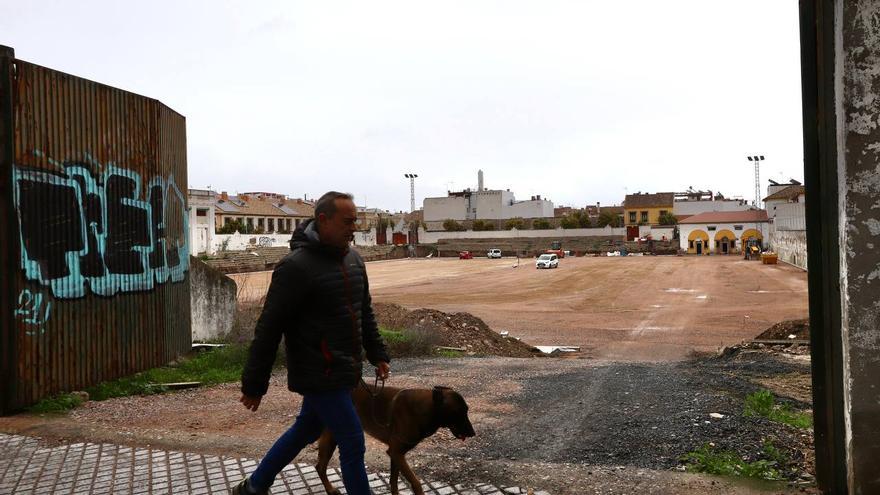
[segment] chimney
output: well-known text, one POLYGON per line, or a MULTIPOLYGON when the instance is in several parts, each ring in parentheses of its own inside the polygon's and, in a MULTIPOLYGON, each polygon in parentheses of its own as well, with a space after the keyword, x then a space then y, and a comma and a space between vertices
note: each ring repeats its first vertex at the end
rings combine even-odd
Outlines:
POLYGON ((249 200, 249 196, 245 194, 241 194, 240 193, 239 198, 241 201, 246 202, 249 200))
POLYGON ((482 170, 478 170, 478 191, 483 191, 484 189, 484 175, 482 170))
POLYGON ((228 201, 228 195, 227 191, 222 191, 220 196, 223 201, 228 201))

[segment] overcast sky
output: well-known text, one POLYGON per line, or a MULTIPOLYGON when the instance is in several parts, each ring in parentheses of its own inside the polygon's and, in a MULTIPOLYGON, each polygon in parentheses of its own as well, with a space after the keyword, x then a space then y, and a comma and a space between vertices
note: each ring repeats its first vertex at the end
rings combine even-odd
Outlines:
POLYGON ((765 154, 761 180, 803 178, 797 1, 593 1, 295 2, 153 1, 149 2, 0 0, 0 44, 12 46, 19 58, 156 98, 187 117, 189 187, 230 191, 270 191, 313 197, 331 188, 355 193, 358 204, 397 210, 409 209, 409 185, 403 173, 417 173, 416 198, 445 195, 447 188, 475 187, 478 168, 485 171, 487 188, 512 189, 520 200, 539 193, 559 205, 619 204, 627 191, 680 191, 690 186, 753 199, 754 175, 746 154, 765 154))

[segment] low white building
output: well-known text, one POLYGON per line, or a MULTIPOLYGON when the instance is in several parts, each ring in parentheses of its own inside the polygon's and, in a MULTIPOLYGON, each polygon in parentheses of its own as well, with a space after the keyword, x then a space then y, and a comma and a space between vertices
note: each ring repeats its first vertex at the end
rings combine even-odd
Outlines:
POLYGON ((189 189, 188 194, 190 237, 191 254, 195 255, 206 253, 213 254, 214 250, 212 249, 216 229, 215 222, 215 193, 209 190, 189 189))
POLYGON ((755 240, 763 248, 765 236, 769 234, 769 219, 765 210, 747 210, 749 211, 707 212, 691 216, 679 222, 680 248, 690 254, 706 255, 711 254, 734 254, 742 252, 742 245, 749 240, 755 240))
POLYGON ((683 219, 690 216, 708 212, 731 211, 745 211, 753 208, 745 200, 739 199, 713 199, 711 200, 685 200, 681 201, 677 200, 673 203, 673 214, 678 218, 683 219))
POLYGON ((466 189, 462 191, 449 192, 447 197, 424 198, 423 202, 424 222, 441 222, 448 219, 457 221, 476 220, 501 220, 519 217, 524 218, 554 218, 554 206, 552 202, 539 196, 533 196, 529 200, 517 201, 513 192, 509 190, 491 190, 483 187, 482 171, 480 171, 477 190, 466 189))

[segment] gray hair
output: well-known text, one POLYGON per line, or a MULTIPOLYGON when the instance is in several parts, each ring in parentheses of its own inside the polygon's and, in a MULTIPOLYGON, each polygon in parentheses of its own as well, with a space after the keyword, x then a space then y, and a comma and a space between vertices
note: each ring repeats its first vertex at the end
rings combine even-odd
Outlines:
POLYGON ((335 214, 337 210, 336 199, 343 199, 353 201, 355 197, 351 194, 334 191, 329 191, 320 197, 315 206, 315 210, 314 215, 315 219, 318 219, 319 215, 323 213, 329 218, 335 214))

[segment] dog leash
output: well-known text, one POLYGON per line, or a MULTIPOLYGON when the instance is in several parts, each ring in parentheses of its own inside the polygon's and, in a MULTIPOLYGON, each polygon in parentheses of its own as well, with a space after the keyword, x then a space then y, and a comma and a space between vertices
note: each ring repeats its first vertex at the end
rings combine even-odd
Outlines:
POLYGON ((385 383, 385 379, 381 380, 376 376, 373 390, 370 389, 368 384, 361 377, 360 383, 371 397, 371 412, 372 418, 375 423, 391 432, 391 428, 393 417, 393 412, 394 406, 398 397, 405 389, 399 390, 392 399, 389 406, 388 417, 388 422, 386 423, 379 421, 376 412, 376 400, 384 389, 385 383), (379 385, 380 380, 381 382, 381 388, 379 385))

